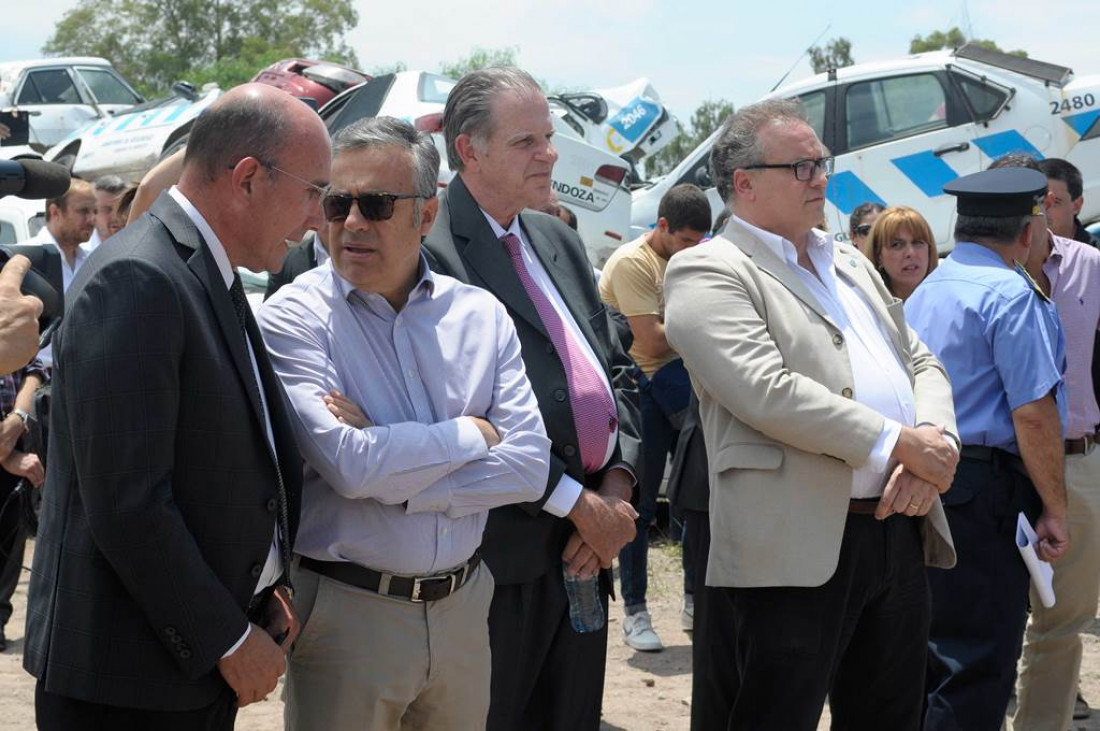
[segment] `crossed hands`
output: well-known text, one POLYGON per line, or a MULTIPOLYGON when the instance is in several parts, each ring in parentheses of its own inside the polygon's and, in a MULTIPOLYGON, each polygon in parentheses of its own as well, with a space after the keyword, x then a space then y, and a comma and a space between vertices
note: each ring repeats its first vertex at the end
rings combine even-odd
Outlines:
POLYGON ((280 586, 274 592, 267 603, 263 620, 264 628, 252 623, 248 637, 233 653, 217 662, 218 670, 237 696, 237 707, 243 707, 255 702, 264 700, 276 687, 286 668, 286 656, 300 632, 301 626, 285 588, 280 586))
POLYGON ((567 517, 573 522, 577 530, 568 541, 562 555, 569 573, 585 579, 594 577, 601 568, 609 568, 621 549, 635 537, 638 514, 629 502, 632 489, 632 477, 623 469, 612 469, 607 472, 599 490, 595 491, 583 489, 575 505, 567 517))
MULTIPOLYGON (((359 429, 368 428, 375 425, 358 405, 349 399, 338 390, 333 389, 323 399, 330 413, 334 415, 340 423, 359 429)), ((488 448, 496 447, 501 440, 496 428, 487 419, 480 417, 466 416, 478 429, 488 448)))

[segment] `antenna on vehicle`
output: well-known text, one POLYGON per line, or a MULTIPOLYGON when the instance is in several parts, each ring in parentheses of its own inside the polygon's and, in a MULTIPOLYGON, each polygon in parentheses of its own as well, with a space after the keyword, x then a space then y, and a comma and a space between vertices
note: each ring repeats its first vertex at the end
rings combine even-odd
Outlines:
POLYGON ((816 44, 828 31, 832 27, 830 22, 825 28, 811 43, 796 60, 788 70, 783 75, 770 90, 769 93, 775 91, 785 80, 798 64, 807 54, 810 48, 816 45, 816 44))

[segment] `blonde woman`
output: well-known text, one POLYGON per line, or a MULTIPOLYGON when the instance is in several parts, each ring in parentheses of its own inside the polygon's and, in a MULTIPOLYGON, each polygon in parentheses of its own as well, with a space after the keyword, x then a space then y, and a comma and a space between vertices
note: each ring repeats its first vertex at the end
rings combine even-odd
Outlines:
POLYGON ((875 265, 887 286, 894 295, 904 301, 938 264, 938 252, 929 224, 919 212, 907 206, 891 206, 879 214, 868 237, 864 241, 860 249, 875 265))

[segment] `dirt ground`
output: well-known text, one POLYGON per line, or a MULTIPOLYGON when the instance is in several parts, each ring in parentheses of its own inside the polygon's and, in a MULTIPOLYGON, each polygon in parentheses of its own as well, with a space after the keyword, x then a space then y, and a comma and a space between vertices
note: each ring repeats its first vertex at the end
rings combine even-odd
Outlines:
MULTIPOLYGON (((652 547, 650 562, 649 606, 658 632, 667 647, 664 652, 653 654, 634 653, 621 642, 621 606, 611 605, 607 666, 602 731, 685 731, 689 728, 691 684, 691 638, 680 629, 679 619, 681 592, 680 555, 678 547, 666 544, 652 547)), ((0 655, 0 729, 22 731, 33 729, 33 679, 21 669, 28 572, 24 571, 14 599, 15 613, 7 628, 9 646, 6 653, 0 655)), ((1100 622, 1094 621, 1086 636, 1081 684, 1086 697, 1100 707, 1100 622)), ((282 705, 274 693, 271 700, 242 709, 236 727, 241 731, 277 731, 282 728, 282 705)), ((1075 722, 1075 731, 1100 731, 1100 713, 1098 709, 1088 721, 1075 722)), ((823 731, 829 727, 827 707, 818 728, 823 731)), ((29 549, 25 564, 31 563, 29 549)))

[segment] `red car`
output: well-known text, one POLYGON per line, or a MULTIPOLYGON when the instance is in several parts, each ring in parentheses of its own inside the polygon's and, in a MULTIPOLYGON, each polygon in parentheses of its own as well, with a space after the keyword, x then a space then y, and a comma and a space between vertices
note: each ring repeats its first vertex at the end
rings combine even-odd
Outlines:
POLYGON ((251 81, 275 86, 298 98, 311 99, 316 103, 315 108, 319 108, 342 91, 371 80, 371 76, 360 71, 328 62, 302 59, 285 59, 277 62, 259 72, 251 81))

